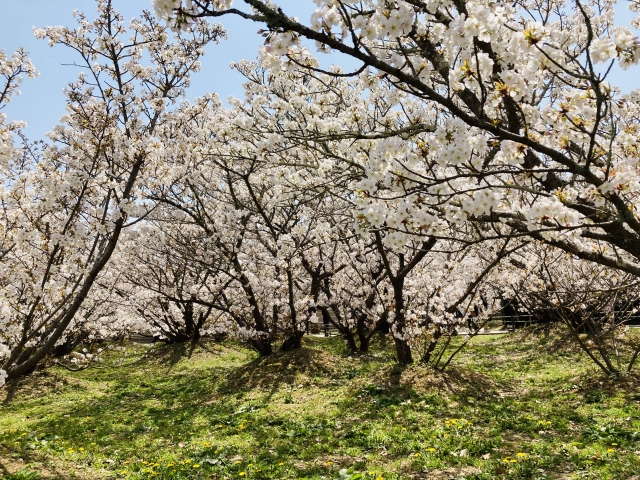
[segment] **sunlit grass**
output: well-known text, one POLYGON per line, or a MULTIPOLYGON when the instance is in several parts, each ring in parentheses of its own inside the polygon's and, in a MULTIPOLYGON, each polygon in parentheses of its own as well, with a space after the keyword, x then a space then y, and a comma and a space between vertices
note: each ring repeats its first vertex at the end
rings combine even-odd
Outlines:
POLYGON ((127 346, 127 354, 111 351, 101 366, 74 373, 53 367, 7 387, 0 396, 0 470, 8 478, 52 478, 195 479, 216 478, 403 479, 407 478, 526 479, 564 478, 625 479, 640 471, 640 401, 636 381, 627 378, 613 383, 602 377, 580 352, 570 348, 549 348, 551 340, 520 332, 511 336, 478 337, 455 359, 453 367, 443 374, 421 365, 400 369, 394 362, 390 342, 375 341, 371 355, 347 359, 340 339, 308 338, 302 351, 261 359, 238 344, 205 342, 190 352, 189 346, 127 346))

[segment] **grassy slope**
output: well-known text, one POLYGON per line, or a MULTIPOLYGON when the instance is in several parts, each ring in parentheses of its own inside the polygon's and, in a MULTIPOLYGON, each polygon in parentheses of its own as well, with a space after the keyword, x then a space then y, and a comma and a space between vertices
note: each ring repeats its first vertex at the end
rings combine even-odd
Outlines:
POLYGON ((565 349, 551 353, 550 343, 523 332, 509 336, 476 338, 445 375, 419 365, 402 370, 395 365, 390 345, 375 344, 372 355, 358 359, 344 357, 340 339, 308 338, 304 350, 260 360, 251 352, 233 343, 200 345, 189 355, 185 346, 129 347, 125 361, 113 351, 102 366, 74 373, 55 367, 0 390, 0 478, 111 478, 219 478, 265 479, 269 478, 496 479, 590 478, 623 480, 640 472, 640 396, 636 379, 613 383, 603 380, 581 353, 565 349))

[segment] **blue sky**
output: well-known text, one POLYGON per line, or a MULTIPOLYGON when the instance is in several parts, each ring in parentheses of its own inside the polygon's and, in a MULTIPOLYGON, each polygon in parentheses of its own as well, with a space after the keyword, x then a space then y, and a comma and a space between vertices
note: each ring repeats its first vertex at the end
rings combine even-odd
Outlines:
MULTIPOLYGON (((12 54, 20 45, 25 48, 41 75, 35 80, 25 79, 21 87, 22 95, 13 99, 3 110, 10 120, 25 120, 28 125, 26 133, 32 140, 44 138, 45 133, 51 129, 65 112, 63 90, 67 83, 75 79, 78 73, 77 67, 63 66, 74 61, 73 52, 61 46, 50 48, 46 40, 36 40, 32 33, 32 26, 41 27, 52 25, 75 25, 71 13, 74 9, 83 10, 89 18, 93 18, 96 4, 93 0, 0 0, 0 48, 12 54)), ((229 39, 217 45, 211 43, 202 62, 203 70, 194 76, 188 97, 193 98, 206 92, 217 92, 223 100, 230 96, 242 96, 242 76, 229 68, 229 62, 255 58, 259 47, 264 39, 256 33, 260 25, 238 19, 232 16, 225 16, 222 22, 227 30, 229 39)), ((306 22, 316 7, 312 0, 281 0, 277 2, 288 15, 295 15, 306 22)), ((143 9, 151 9, 151 0, 113 0, 115 7, 121 11, 127 20, 134 16, 138 16, 143 9)), ((616 68, 611 79, 612 83, 619 84, 624 92, 640 86, 637 81, 639 66, 624 72, 616 68)), ((346 68, 354 67, 355 62, 331 54, 322 64, 336 63, 346 68)), ((621 3, 618 24, 627 26, 632 14, 621 3)))
MULTIPOLYGON (((27 122, 26 135, 32 139, 40 139, 59 122, 60 117, 65 113, 65 100, 62 90, 71 81, 75 79, 79 71, 77 67, 62 65, 73 62, 76 58, 71 50, 61 46, 49 47, 47 40, 38 40, 33 37, 32 28, 57 25, 73 26, 75 22, 70 13, 75 9, 84 11, 90 20, 95 17, 96 5, 93 0, 0 0, 0 49, 5 49, 8 54, 13 53, 21 45, 29 52, 29 56, 40 73, 39 77, 33 80, 25 79, 20 88, 22 95, 15 97, 3 110, 10 120, 23 120, 27 122)), ((223 100, 231 96, 242 96, 242 76, 228 67, 231 62, 243 59, 255 59, 259 48, 265 39, 256 33, 262 27, 258 24, 241 20, 229 15, 223 19, 229 39, 218 44, 211 44, 206 49, 207 54, 202 60, 203 70, 192 77, 192 88, 187 92, 190 99, 208 92, 217 92, 223 100)), ((139 15, 143 9, 151 9, 151 0, 113 0, 114 6, 124 15, 126 20, 139 15)), ((308 19, 316 6, 310 1, 285 0, 278 3, 288 11, 292 11, 302 19, 308 19)))

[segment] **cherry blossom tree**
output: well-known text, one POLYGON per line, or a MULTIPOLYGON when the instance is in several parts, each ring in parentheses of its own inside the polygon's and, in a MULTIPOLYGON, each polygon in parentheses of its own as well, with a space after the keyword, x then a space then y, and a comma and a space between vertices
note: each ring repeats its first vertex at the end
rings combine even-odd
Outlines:
MULTIPOLYGON (((223 36, 222 28, 202 23, 174 38, 147 12, 126 27, 122 17, 107 0, 98 0, 98 17, 90 22, 83 13, 75 12, 79 28, 51 27, 35 30, 36 38, 48 38, 50 45, 62 45, 75 51, 84 70, 66 90, 67 113, 49 135, 53 143, 41 149, 25 149, 21 161, 10 164, 12 179, 5 183, 2 193, 4 241, 11 247, 3 255, 0 275, 1 293, 0 341, 9 351, 0 366, 11 379, 31 371, 64 341, 69 324, 82 318, 86 300, 114 251, 124 229, 143 219, 153 205, 146 202, 146 189, 162 168, 165 157, 173 155, 179 141, 179 125, 188 120, 183 111, 173 112, 170 107, 180 99, 189 85, 190 74, 200 68, 199 61, 204 45, 223 36), (149 66, 143 66, 143 56, 149 59, 149 66)), ((197 114, 198 106, 188 113, 197 114)))
MULTIPOLYGON (((373 198, 380 181, 392 186, 398 198, 410 203, 409 218, 420 224, 432 216, 458 222, 488 222, 508 225, 511 231, 538 239, 585 259, 638 275, 640 268, 636 139, 638 99, 635 92, 624 96, 608 82, 611 66, 617 62, 624 70, 637 64, 640 45, 628 28, 615 25, 615 2, 584 1, 535 3, 523 2, 388 0, 316 1, 318 8, 308 23, 301 22, 265 0, 243 0, 248 9, 231 8, 231 2, 204 0, 154 0, 155 12, 177 28, 185 28, 196 18, 234 15, 266 25, 267 46, 262 51, 263 61, 271 68, 317 72, 320 65, 302 43, 302 39, 314 41, 319 50, 340 53, 360 62, 362 67, 351 73, 336 71, 326 73, 351 77, 360 82, 388 84, 386 99, 400 114, 402 125, 377 125, 378 133, 395 131, 370 159, 363 191, 370 195, 361 208, 375 207, 384 220, 397 218, 397 202, 373 198)), ((340 123, 327 126, 331 134, 360 137, 369 134, 340 123)))
MULTIPOLYGON (((176 33, 172 35, 148 12, 127 27, 108 0, 98 0, 99 16, 93 23, 77 11, 78 28, 51 27, 35 30, 36 36, 76 50, 85 70, 67 90, 67 114, 50 135, 53 144, 13 144, 18 127, 0 115, 0 206, 0 350, 2 379, 28 373, 59 346, 63 351, 83 338, 134 328, 174 342, 210 333, 244 338, 261 355, 300 347, 303 335, 324 310, 344 337, 350 353, 367 352, 374 331, 390 330, 400 364, 421 360, 446 369, 459 349, 446 357, 451 337, 466 324, 470 334, 500 308, 500 295, 518 296, 531 310, 548 311, 567 324, 578 343, 587 330, 592 343, 582 345, 605 372, 617 373, 615 311, 635 309, 636 298, 628 293, 640 275, 639 162, 637 143, 640 96, 636 91, 624 95, 608 82, 613 64, 632 69, 639 60, 640 44, 628 28, 615 25, 615 3, 598 1, 500 2, 481 0, 315 0, 317 10, 306 24, 266 0, 244 0, 234 9, 230 0, 153 0, 156 13, 176 33), (244 61, 234 66, 245 78, 245 99, 231 99, 226 109, 213 94, 188 102, 183 98, 206 44, 223 37, 222 28, 203 19, 232 15, 261 24, 266 41, 257 62, 244 61), (336 66, 325 69, 305 45, 314 40, 319 51, 345 55, 361 65, 350 73, 336 66)), ((0 71, 4 79, 0 106, 16 93, 21 76, 37 74, 21 50, 10 59, 0 53, 0 71)))
POLYGON ((294 196, 288 185, 297 184, 290 169, 278 162, 270 163, 256 144, 257 140, 246 127, 248 122, 256 122, 256 118, 239 109, 231 112, 222 112, 208 119, 207 123, 199 128, 200 132, 208 131, 209 138, 200 142, 197 150, 202 159, 183 178, 158 192, 157 198, 201 229, 200 243, 193 243, 193 247, 212 253, 214 260, 206 260, 213 275, 219 278, 228 278, 227 289, 241 288, 243 295, 229 295, 228 291, 221 297, 227 305, 217 304, 214 308, 225 310, 234 317, 257 351, 265 356, 272 352, 271 343, 277 329, 285 335, 282 349, 298 348, 306 327, 309 297, 297 293, 301 284, 297 283, 299 266, 298 253, 315 237, 313 226, 317 210, 310 210, 308 202, 299 196, 294 196))
POLYGON ((150 334, 168 343, 187 341, 195 342, 204 334, 216 334, 215 325, 221 314, 212 308, 216 299, 211 293, 213 286, 209 278, 212 273, 199 262, 191 262, 188 256, 191 252, 166 238, 166 233, 148 221, 142 226, 128 235, 121 244, 112 265, 111 269, 119 273, 121 279, 116 286, 115 298, 120 300, 120 311, 132 319, 128 329, 138 332, 150 334))
POLYGON ((497 268, 494 279, 504 295, 516 302, 520 308, 542 321, 560 323, 566 327, 567 334, 607 376, 618 376, 624 372, 630 372, 640 352, 640 346, 628 337, 625 323, 636 315, 640 304, 637 276, 582 260, 544 244, 530 244, 518 252, 511 260, 497 268))
MULTIPOLYGON (((3 269, 12 250, 16 249, 16 243, 13 238, 19 227, 18 223, 7 214, 7 207, 5 196, 7 190, 16 178, 16 173, 21 169, 15 165, 20 163, 22 153, 21 149, 15 147, 14 141, 15 135, 19 133, 23 124, 19 122, 8 122, 5 114, 0 111, 0 204, 1 208, 0 217, 0 268, 3 269)), ((19 94, 18 87, 22 81, 25 74, 30 78, 34 78, 39 74, 27 56, 27 53, 20 49, 9 58, 4 50, 0 51, 0 75, 2 79, 0 86, 0 109, 10 102, 13 96, 19 94)), ((0 339, 0 361, 10 354, 9 347, 0 339)), ((0 368, 0 387, 4 384, 7 377, 6 371, 0 368)), ((0 285, 4 289, 9 286, 7 278, 3 278, 0 285)))

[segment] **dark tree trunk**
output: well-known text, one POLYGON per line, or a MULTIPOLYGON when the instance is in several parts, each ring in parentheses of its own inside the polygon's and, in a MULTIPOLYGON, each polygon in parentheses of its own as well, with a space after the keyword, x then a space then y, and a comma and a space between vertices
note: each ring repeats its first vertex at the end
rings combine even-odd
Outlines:
MULTIPOLYGON (((369 351, 371 336, 377 331, 380 324, 386 317, 386 311, 382 318, 378 320, 371 331, 367 331, 366 326, 368 315, 365 313, 361 313, 356 322, 357 333, 359 338, 361 352, 366 353, 369 351)), ((376 294, 375 289, 374 292, 370 293, 365 303, 367 311, 371 310, 375 304, 376 294)), ((384 270, 381 268, 379 272, 375 273, 373 277, 375 280, 379 279, 381 280, 380 276, 384 270)), ((386 328, 385 333, 389 333, 389 324, 384 320, 386 328)))
MULTIPOLYGON (((261 356, 272 354, 271 337, 267 323, 263 315, 249 280, 243 271, 241 262, 238 260, 237 255, 234 255, 232 259, 236 271, 240 273, 240 278, 242 287, 246 295, 248 301, 252 309, 253 318, 255 323, 255 329, 261 334, 260 345, 259 349, 256 349, 261 356), (268 353, 262 353, 263 351, 268 353)), ((274 315, 278 312, 274 307, 274 315)), ((274 318, 274 326, 277 319, 274 318)))
POLYGON ((298 331, 297 317, 294 300, 293 287, 293 276, 290 269, 285 273, 287 274, 288 290, 288 303, 290 311, 291 321, 291 329, 292 333, 290 333, 281 346, 281 351, 285 352, 301 348, 301 340, 304 334, 304 331, 298 331))
POLYGON ((374 327, 374 332, 379 332, 385 334, 391 333, 390 332, 390 325, 388 321, 388 311, 384 311, 381 317, 376 324, 375 329, 374 327))
POLYGON ((252 346, 261 357, 269 356, 273 353, 271 341, 267 340, 255 339, 250 342, 252 346))
POLYGON ((301 340, 305 332, 295 331, 288 336, 283 343, 280 349, 282 352, 286 352, 302 348, 301 347, 301 340))
POLYGON ((346 322, 343 322, 340 315, 340 312, 331 306, 331 310, 338 322, 334 322, 329 314, 329 309, 326 309, 327 314, 331 323, 336 327, 343 337, 345 339, 350 355, 358 354, 360 350, 357 345, 355 337, 353 333, 346 324, 346 322))
POLYGON ((401 365, 408 365, 413 363, 412 353, 409 344, 405 340, 399 339, 394 337, 394 342, 395 344, 398 361, 401 365))
POLYGON ((187 338, 194 338, 197 332, 194 321, 194 307, 193 302, 186 301, 183 306, 183 318, 185 329, 185 333, 187 338))
POLYGON ((376 230, 375 235, 377 247, 393 289, 394 303, 394 311, 395 317, 393 321, 394 341, 399 363, 405 365, 413 363, 410 345, 404 338, 405 328, 405 309, 403 292, 404 282, 406 277, 419 263, 436 244, 438 239, 431 237, 423 242, 420 249, 409 262, 405 262, 405 254, 398 254, 398 268, 395 274, 394 273, 385 250, 380 232, 376 230))
POLYGON ((345 329, 345 333, 343 335, 346 341, 347 346, 349 351, 349 354, 352 355, 358 354, 360 351, 356 342, 355 338, 353 334, 349 329, 345 329))
POLYGON ((434 351, 442 334, 440 328, 436 328, 436 330, 432 339, 429 344, 421 361, 423 363, 427 363, 429 362, 434 351))
POLYGON ((395 315, 394 322, 395 329, 394 338, 398 362, 403 365, 407 365, 413 363, 413 360, 410 346, 406 340, 402 338, 398 338, 396 335, 404 336, 405 325, 404 306, 404 297, 403 293, 404 281, 404 277, 396 277, 392 282, 394 297, 394 301, 395 305, 394 310, 395 315))
POLYGON ((365 314, 361 314, 358 319, 357 324, 357 333, 360 345, 360 351, 363 353, 368 353, 370 344, 371 333, 366 331, 365 326, 367 315, 365 314))

